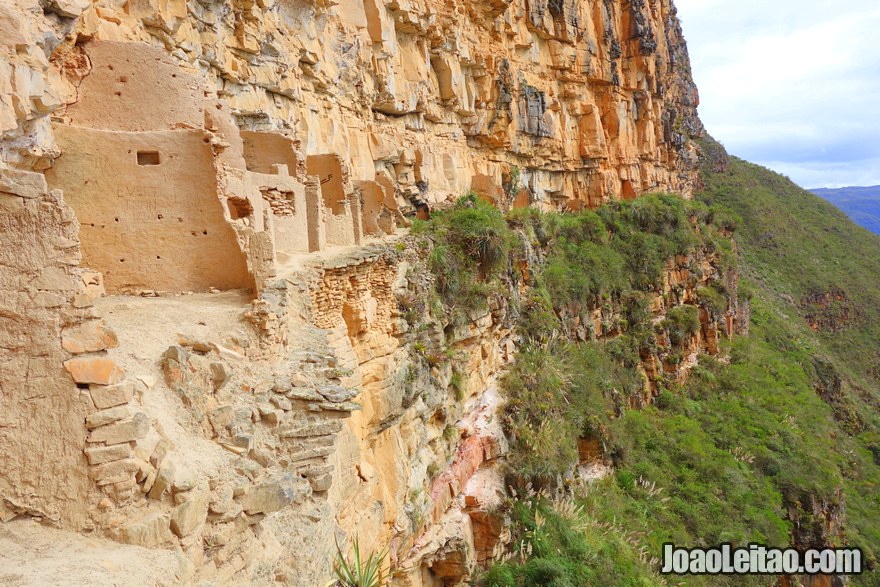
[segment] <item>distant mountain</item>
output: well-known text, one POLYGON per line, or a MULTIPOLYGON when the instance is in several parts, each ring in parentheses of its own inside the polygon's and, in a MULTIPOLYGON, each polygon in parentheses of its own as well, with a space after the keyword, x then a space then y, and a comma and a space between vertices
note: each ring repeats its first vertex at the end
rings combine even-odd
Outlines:
POLYGON ((870 187, 848 187, 836 189, 823 188, 809 190, 815 194, 830 202, 845 212, 853 221, 875 233, 880 235, 880 185, 870 187))

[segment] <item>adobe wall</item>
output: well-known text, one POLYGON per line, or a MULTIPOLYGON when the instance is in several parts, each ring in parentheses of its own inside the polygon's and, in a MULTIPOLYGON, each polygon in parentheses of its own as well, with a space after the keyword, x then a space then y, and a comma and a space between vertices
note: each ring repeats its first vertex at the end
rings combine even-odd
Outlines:
POLYGON ((300 144, 287 136, 276 132, 261 132, 242 130, 239 133, 243 143, 243 153, 248 171, 266 174, 272 174, 274 166, 279 164, 286 165, 291 175, 299 179, 305 175, 305 159, 300 148, 300 144))
POLYGON ((91 315, 78 268, 77 224, 72 212, 58 193, 48 194, 41 174, 4 170, 0 164, 0 342, 0 495, 0 521, 7 521, 20 514, 28 514, 79 529, 87 528, 91 483, 82 451, 87 432, 83 421, 91 409, 88 393, 78 389, 61 364, 71 356, 62 346, 62 333, 73 329, 91 315), (16 179, 11 187, 7 181, 11 175, 16 179))
POLYGON ((318 177, 325 212, 323 216, 326 227, 326 243, 330 246, 348 246, 360 244, 362 235, 361 207, 359 199, 354 193, 350 182, 348 168, 339 155, 335 154, 309 155, 306 160, 307 175, 318 177))
POLYGON ((359 191, 362 204, 362 222, 364 233, 370 235, 377 235, 383 232, 391 232, 388 228, 388 224, 381 225, 384 207, 385 193, 384 189, 376 182, 370 181, 358 181, 354 183, 359 191))
POLYGON ((219 289, 249 288, 254 285, 234 231, 225 218, 217 192, 217 181, 209 135, 201 130, 138 132, 116 132, 57 125, 54 130, 63 154, 46 174, 50 187, 63 190, 80 223, 84 265, 103 274, 108 293, 144 290, 179 291, 205 291, 212 287, 219 289))
MULTIPOLYGON (((105 273, 109 292, 145 290, 180 291, 261 287, 276 274, 277 252, 303 252, 358 244, 362 241, 361 204, 349 182, 348 165, 337 153, 306 157, 300 142, 288 132, 241 129, 227 105, 209 90, 204 79, 178 63, 158 46, 134 42, 96 41, 73 48, 82 71, 68 71, 70 81, 76 81, 76 101, 70 104, 59 121, 56 142, 64 154, 48 177, 54 186, 69 192, 72 205, 82 217, 85 264, 105 273), (124 158, 93 153, 91 164, 77 153, 90 141, 72 137, 89 134, 87 129, 107 131, 162 132, 164 136, 141 134, 134 152, 134 166, 127 147, 124 158), (307 174, 320 176, 320 201, 310 201, 305 184, 307 174), (106 197, 108 189, 115 195, 115 203, 138 209, 116 213, 106 197), (168 266, 173 251, 186 251, 185 262, 168 266), (146 238, 150 247, 137 247, 132 243, 146 238), (115 176, 112 188, 102 177, 115 176), (162 222, 172 215, 178 222, 162 222)), ((119 144, 101 147, 115 152, 119 144)), ((92 135, 97 145, 103 135, 92 135)))
POLYGON ((245 172, 228 168, 224 170, 224 190, 221 196, 225 201, 230 220, 236 227, 240 224, 261 232, 266 231, 272 235, 272 249, 277 252, 309 252, 309 221, 306 196, 306 187, 290 175, 287 165, 274 164, 268 173, 245 172), (243 210, 241 202, 244 198, 249 202, 243 210))
POLYGON ((320 155, 310 155, 307 159, 307 174, 319 177, 325 207, 331 214, 340 215, 345 214, 346 202, 345 183, 347 179, 340 158, 333 154, 324 154, 320 155))
POLYGON ((181 69, 176 61, 159 47, 143 43, 100 41, 86 44, 83 50, 89 67, 77 87, 77 100, 68 106, 65 112, 66 121, 73 125, 92 128, 125 131, 161 130, 175 128, 202 128, 205 123, 205 96, 204 80, 181 69))

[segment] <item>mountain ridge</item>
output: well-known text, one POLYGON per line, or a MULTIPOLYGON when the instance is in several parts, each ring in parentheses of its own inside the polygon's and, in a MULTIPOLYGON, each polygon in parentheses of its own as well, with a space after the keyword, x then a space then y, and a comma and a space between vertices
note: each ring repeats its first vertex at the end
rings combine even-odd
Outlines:
POLYGON ((876 186, 851 186, 840 188, 814 188, 809 191, 831 202, 846 213, 854 222, 876 234, 880 235, 880 185, 876 186))

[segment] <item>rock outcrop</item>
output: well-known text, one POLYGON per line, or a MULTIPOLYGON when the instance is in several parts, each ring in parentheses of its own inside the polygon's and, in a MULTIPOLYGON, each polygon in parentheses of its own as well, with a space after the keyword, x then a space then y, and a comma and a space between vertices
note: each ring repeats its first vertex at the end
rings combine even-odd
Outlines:
MULTIPOLYGON (((499 400, 493 383, 516 351, 510 309, 503 301, 453 327, 442 328, 423 299, 430 284, 423 252, 401 233, 416 218, 471 191, 499 206, 575 210, 654 191, 692 192, 697 174, 692 138, 702 132, 684 41, 671 0, 508 1, 360 0, 12 0, 0 6, 0 440, 0 521, 29 517, 73 532, 89 531, 134 547, 180 549, 182 582, 321 585, 329 580, 337 542, 358 534, 363 544, 388 545, 401 585, 422 586, 460 583, 490 559, 504 524, 494 513, 504 484, 494 467, 508 448, 493 414, 499 400)), ((686 266, 701 265, 701 275, 715 276, 712 259, 670 259, 664 295, 695 296, 686 266)), ((702 315, 703 329, 688 341, 688 351, 712 351, 719 335, 737 328, 702 315)), ((571 338, 605 330, 610 318, 598 313, 591 325, 571 323, 571 338)), ((644 363, 678 376, 684 369, 652 357, 644 363)))

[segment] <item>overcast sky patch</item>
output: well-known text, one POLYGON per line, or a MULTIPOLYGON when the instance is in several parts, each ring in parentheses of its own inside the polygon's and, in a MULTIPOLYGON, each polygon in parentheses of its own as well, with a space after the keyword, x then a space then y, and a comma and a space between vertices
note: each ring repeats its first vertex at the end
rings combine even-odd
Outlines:
POLYGON ((710 134, 724 144, 731 153, 785 174, 804 187, 839 187, 853 185, 880 185, 880 74, 880 7, 876 0, 776 0, 772 3, 765 0, 676 0, 690 52, 694 76, 701 95, 700 115, 710 134))

